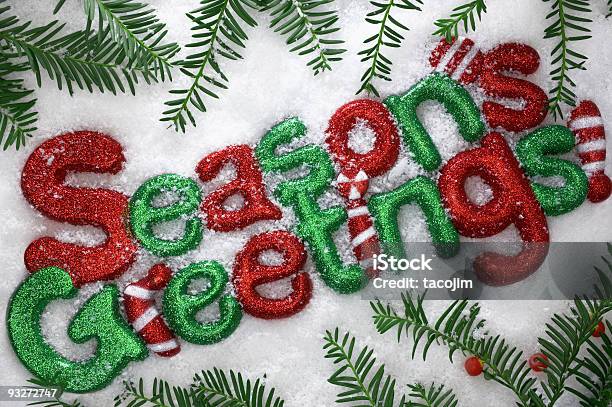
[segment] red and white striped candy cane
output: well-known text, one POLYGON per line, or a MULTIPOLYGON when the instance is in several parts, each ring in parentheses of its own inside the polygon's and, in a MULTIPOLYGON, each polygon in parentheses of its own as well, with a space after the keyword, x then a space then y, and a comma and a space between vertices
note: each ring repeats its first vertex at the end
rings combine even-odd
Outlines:
POLYGON ((444 38, 439 42, 429 58, 429 62, 436 72, 444 72, 463 85, 475 82, 478 78, 482 68, 483 58, 483 54, 471 39, 462 37, 454 38, 450 44, 444 38))
POLYGON ((389 170, 395 163, 399 154, 400 139, 397 128, 388 110, 382 103, 368 99, 360 99, 345 104, 336 111, 330 120, 327 132, 326 142, 335 161, 339 164, 341 171, 336 183, 336 187, 341 195, 345 200, 348 214, 348 227, 354 254, 362 267, 370 278, 376 276, 376 272, 373 267, 373 255, 380 253, 380 244, 364 197, 368 189, 370 177, 380 176, 389 170), (374 145, 367 153, 358 153, 349 146, 349 134, 360 120, 365 121, 367 125, 375 134, 374 145))
POLYGON ((148 348, 160 356, 167 357, 173 356, 180 352, 180 346, 170 329, 157 310, 155 306, 154 295, 168 284, 172 276, 171 270, 163 264, 156 264, 149 271, 146 277, 127 286, 124 291, 123 296, 124 304, 129 323, 131 324, 133 328, 143 339, 147 344, 148 348))
POLYGON ((592 202, 600 202, 605 200, 611 195, 612 185, 610 178, 604 172, 605 168, 606 148, 605 132, 602 118, 599 110, 597 106, 594 102, 587 100, 583 100, 571 113, 568 122, 568 126, 574 133, 576 137, 576 146, 577 152, 582 164, 582 168, 587 175, 589 180, 588 199, 592 202))
POLYGON ((348 217, 348 225, 352 248, 355 255, 360 264, 366 271, 369 277, 373 277, 377 274, 373 267, 373 255, 380 253, 380 246, 377 234, 364 196, 368 189, 369 185, 369 179, 365 171, 351 168, 342 171, 339 175, 336 183, 336 187, 341 196, 345 199, 348 217))

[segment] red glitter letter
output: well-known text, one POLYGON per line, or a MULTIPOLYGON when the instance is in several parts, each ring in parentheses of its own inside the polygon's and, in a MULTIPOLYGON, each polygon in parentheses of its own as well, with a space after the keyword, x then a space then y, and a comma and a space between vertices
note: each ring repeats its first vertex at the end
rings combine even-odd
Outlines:
POLYGON ((27 269, 32 272, 44 267, 55 266, 65 269, 71 276, 75 286, 95 281, 112 279, 124 272, 133 261, 137 248, 136 244, 129 238, 125 217, 128 207, 127 197, 116 191, 99 188, 77 188, 64 185, 64 180, 68 171, 104 173, 117 173, 125 160, 120 144, 110 137, 96 132, 81 131, 58 136, 43 143, 29 157, 23 170, 21 183, 24 196, 33 206, 50 219, 77 225, 91 225, 102 228, 108 237, 105 243, 99 246, 89 247, 62 242, 50 237, 44 237, 36 240, 29 245, 24 256, 27 269))
POLYGON ((506 256, 491 252, 487 252, 477 257, 474 263, 474 269, 480 280, 487 284, 497 286, 512 284, 525 278, 537 270, 546 257, 549 237, 546 218, 518 162, 502 136, 497 133, 490 133, 482 139, 482 147, 460 153, 451 159, 442 170, 439 180, 439 186, 443 200, 450 211, 453 222, 461 234, 469 237, 480 238, 495 235, 514 223, 524 243, 522 252, 515 256, 506 256), (464 189, 465 180, 471 176, 480 176, 493 191, 493 199, 482 205, 477 205, 471 202, 464 189))
POLYGON ((238 299, 247 313, 260 318, 269 319, 288 317, 300 311, 310 300, 312 293, 312 285, 308 273, 304 272, 297 273, 303 266, 306 259, 306 255, 304 246, 297 237, 286 231, 274 231, 253 236, 247 243, 242 251, 237 255, 233 272, 233 283, 238 299), (291 282, 293 292, 284 298, 278 299, 265 298, 258 293, 256 289, 259 285, 283 279, 295 274, 291 282), (273 250, 282 254, 284 261, 279 265, 262 265, 259 260, 260 254, 268 250, 273 250))
POLYGON ((503 75, 502 71, 517 71, 523 74, 531 74, 537 71, 539 64, 539 54, 531 47, 523 44, 507 43, 496 47, 485 54, 483 71, 480 80, 480 86, 488 96, 516 99, 522 99, 526 106, 522 109, 514 109, 506 107, 497 102, 485 101, 482 106, 483 113, 488 123, 491 128, 501 127, 509 131, 517 132, 535 127, 543 121, 546 115, 548 98, 545 91, 533 83, 528 81, 503 75))
POLYGON ((267 198, 260 170, 254 158, 252 148, 246 145, 229 146, 223 150, 212 153, 201 160, 196 169, 200 179, 204 182, 209 181, 216 177, 221 169, 230 161, 235 165, 237 174, 235 179, 209 194, 202 203, 202 209, 207 215, 207 224, 210 229, 225 232, 243 228, 257 221, 269 219, 277 220, 282 217, 281 211, 267 198), (223 204, 231 195, 240 194, 244 199, 244 206, 237 210, 228 210, 223 208, 223 204))

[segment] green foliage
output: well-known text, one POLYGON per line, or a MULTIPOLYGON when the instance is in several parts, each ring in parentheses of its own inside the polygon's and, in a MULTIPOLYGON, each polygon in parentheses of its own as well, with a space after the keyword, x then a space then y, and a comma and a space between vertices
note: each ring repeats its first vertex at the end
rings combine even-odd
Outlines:
POLYGON ((232 406, 239 407, 283 407, 284 402, 279 396, 274 397, 275 388, 267 391, 262 379, 257 379, 254 383, 249 379, 245 380, 241 373, 236 373, 230 369, 229 376, 222 370, 215 368, 195 375, 189 388, 169 385, 166 381, 155 379, 151 390, 151 395, 147 394, 142 378, 140 379, 137 386, 130 382, 125 382, 125 392, 115 398, 115 407, 122 406, 130 407, 150 405, 158 407, 228 407, 232 406))
POLYGON ((487 12, 485 0, 474 0, 454 8, 451 14, 448 18, 444 18, 438 19, 434 24, 439 28, 432 34, 437 35, 444 36, 449 43, 453 37, 457 38, 459 35, 459 27, 462 23, 464 32, 468 33, 470 29, 475 32, 476 28, 476 15, 479 21, 481 20, 481 15, 487 12))
MULTIPOLYGON (((9 14, 10 6, 0 7, 0 95, 0 142, 4 141, 3 150, 14 144, 18 150, 35 129, 37 115, 33 108, 36 100, 29 97, 33 91, 23 88, 23 79, 8 77, 28 71, 35 75, 38 86, 42 85, 43 72, 62 89, 66 88, 71 95, 76 88, 104 92, 135 92, 135 85, 140 80, 150 83, 157 80, 157 75, 162 79, 169 74, 169 66, 166 60, 178 50, 175 44, 159 45, 165 33, 163 24, 159 24, 149 8, 129 0, 104 1, 99 4, 105 4, 122 16, 117 20, 134 35, 130 40, 116 41, 120 35, 117 24, 102 25, 103 17, 100 13, 100 32, 88 29, 64 34, 64 25, 56 20, 45 25, 36 27, 30 22, 21 22, 18 17, 9 14), (139 49, 132 42, 138 40, 151 52, 156 52, 154 56, 139 49), (144 34, 141 39, 136 38, 137 34, 144 34)), ((0 0, 0 6, 6 1, 0 0)), ((110 18, 108 13, 105 18, 110 18)))
POLYGON ((427 388, 419 383, 407 386, 412 390, 409 396, 420 401, 409 401, 404 407, 455 407, 458 405, 458 401, 452 390, 446 390, 444 385, 437 386, 433 383, 427 388))
POLYGON ((403 294, 402 299, 404 310, 403 315, 399 315, 390 305, 385 306, 379 301, 371 303, 374 314, 374 321, 377 331, 383 334, 393 329, 397 330, 398 342, 404 334, 413 340, 412 357, 414 359, 418 345, 423 344, 422 355, 424 361, 433 342, 449 347, 449 358, 452 363, 454 354, 458 351, 465 355, 475 355, 485 362, 485 378, 494 380, 513 391, 521 401, 523 405, 527 405, 528 396, 526 391, 533 386, 535 379, 527 377, 530 370, 524 357, 523 352, 511 346, 499 335, 493 336, 485 335, 482 331, 485 321, 479 318, 480 307, 476 304, 469 306, 468 300, 454 301, 436 321, 433 325, 429 324, 423 308, 424 296, 419 296, 415 301, 407 294, 403 294))
POLYGON ((230 369, 229 376, 229 381, 226 374, 220 369, 215 368, 212 370, 207 370, 195 375, 193 387, 198 398, 204 402, 204 405, 212 407, 221 406, 276 407, 283 407, 284 401, 278 396, 274 397, 275 389, 273 388, 267 393, 264 383, 265 377, 254 382, 249 379, 245 381, 241 373, 236 373, 230 369))
POLYGON ((59 35, 64 26, 55 21, 41 27, 30 28, 31 22, 20 24, 17 18, 10 17, 2 21, 10 20, 10 24, 0 24, 0 48, 9 59, 25 59, 30 69, 35 74, 39 87, 42 82, 42 71, 46 72, 50 79, 54 80, 60 90, 65 86, 71 95, 74 91, 74 86, 92 92, 96 87, 100 92, 109 91, 114 94, 127 91, 124 82, 134 94, 134 84, 138 82, 139 74, 147 83, 155 79, 144 70, 123 64, 128 62, 121 46, 115 44, 108 34, 108 30, 100 35, 103 41, 99 41, 98 34, 91 32, 79 31, 65 35, 59 35))
MULTIPOLYGON (((364 406, 363 402, 370 406, 379 407, 390 407, 394 405, 396 380, 384 374, 385 364, 375 367, 376 359, 373 355, 373 351, 366 346, 357 354, 355 348, 355 338, 347 332, 341 338, 338 327, 332 332, 326 331, 323 349, 327 351, 325 358, 331 359, 334 365, 339 365, 338 369, 329 377, 328 382, 344 389, 342 392, 338 393, 336 402, 339 404, 361 402, 356 405, 364 406)), ((404 403, 403 397, 400 405, 404 403)))
POLYGON ((31 136, 32 132, 36 130, 35 124, 37 119, 37 113, 31 109, 37 100, 29 97, 33 91, 24 88, 22 79, 7 79, 6 76, 11 73, 26 69, 24 65, 17 66, 6 60, 0 60, 0 142, 4 151, 10 146, 15 144, 17 148, 25 144, 26 138, 31 136))
POLYGON ((196 121, 190 108, 194 108, 202 112, 206 112, 205 97, 219 98, 213 89, 226 89, 228 80, 219 63, 220 57, 230 60, 237 60, 242 58, 237 49, 244 48, 247 37, 242 25, 255 26, 255 22, 245 7, 256 7, 250 0, 200 0, 201 6, 191 12, 188 16, 194 24, 192 28, 194 41, 186 46, 195 50, 180 63, 180 71, 190 78, 191 83, 188 88, 171 90, 171 95, 177 95, 176 99, 164 102, 169 108, 164 112, 161 121, 171 123, 175 129, 184 132, 188 120, 196 127, 196 121))
MULTIPOLYGON (((590 338, 587 342, 587 349, 588 357, 580 359, 575 376, 577 381, 583 388, 568 388, 568 390, 577 396, 582 407, 608 407, 612 401, 612 341, 609 335, 605 333, 601 335, 601 340, 595 341, 590 338)), ((606 321, 608 333, 612 330, 612 324, 606 321)))
MULTIPOLYGON (((608 301, 595 302, 588 300, 576 300, 569 314, 554 314, 550 323, 546 324, 546 336, 538 340, 543 353, 548 357, 546 372, 547 381, 540 384, 548 402, 544 404, 539 403, 543 398, 533 390, 529 395, 536 405, 554 406, 556 402, 568 388, 566 384, 569 378, 575 375, 577 370, 583 363, 578 356, 585 344, 589 342, 593 331, 603 315, 612 310, 612 303, 608 301)), ((594 364, 588 356, 587 359, 594 364)))
MULTIPOLYGON (((557 41, 551 53, 553 70, 549 73, 555 84, 550 91, 549 108, 555 118, 563 116, 561 109, 561 103, 572 106, 576 106, 576 96, 573 90, 576 85, 569 75, 569 70, 585 70, 584 64, 588 58, 571 47, 573 43, 591 38, 590 31, 588 24, 593 21, 583 16, 591 12, 589 0, 552 0, 551 11, 545 18, 553 21, 545 30, 544 39, 556 39, 557 41)), ((543 0, 547 2, 551 0, 543 0)))
POLYGON ((124 405, 131 407, 150 405, 161 407, 189 407, 202 406, 202 403, 197 398, 193 389, 176 386, 171 386, 168 382, 155 378, 153 384, 150 397, 146 392, 142 377, 138 382, 137 386, 132 382, 124 382, 125 389, 124 393, 114 398, 116 407, 124 405))
MULTIPOLYGON (((598 269, 601 282, 601 288, 597 287, 597 296, 599 300, 586 299, 575 299, 568 314, 554 314, 550 323, 546 324, 546 335, 538 340, 543 352, 548 358, 546 373, 547 381, 541 385, 548 402, 544 404, 537 403, 542 397, 534 392, 530 393, 531 399, 538 405, 554 406, 555 402, 569 389, 566 383, 571 377, 576 376, 578 380, 585 377, 577 374, 581 367, 594 368, 598 366, 598 361, 593 359, 597 353, 591 353, 598 347, 588 346, 591 336, 596 326, 608 312, 612 311, 612 284, 606 274, 598 269), (589 350, 589 357, 582 358, 578 357, 585 344, 589 350)), ((608 267, 608 271, 612 277, 612 266, 607 259, 603 258, 608 267)), ((608 251, 612 256, 612 246, 608 244, 608 251)), ((589 390, 597 389, 596 385, 589 390)))
POLYGON ((335 1, 333 0, 273 0, 263 10, 270 10, 273 18, 270 27, 281 34, 287 36, 287 45, 293 45, 290 52, 296 52, 300 55, 316 55, 306 64, 314 70, 315 75, 323 71, 332 69, 330 64, 343 59, 339 56, 347 50, 336 47, 345 42, 341 40, 330 38, 330 35, 340 30, 337 26, 338 16, 336 10, 327 10, 321 9, 335 1))
MULTIPOLYGON (((389 305, 383 305, 380 301, 372 302, 374 324, 381 335, 396 328, 398 342, 403 335, 411 337, 413 344, 411 357, 415 357, 417 348, 422 344, 422 354, 424 361, 430 347, 434 343, 448 347, 450 361, 458 350, 465 355, 475 355, 484 362, 484 379, 495 381, 514 392, 518 400, 517 405, 522 406, 552 407, 567 390, 579 397, 584 406, 598 406, 597 401, 609 402, 612 383, 612 360, 610 356, 610 339, 604 335, 602 347, 590 338, 596 326, 612 308, 612 265, 607 258, 603 258, 608 268, 607 272, 597 269, 601 284, 595 288, 596 298, 576 298, 568 314, 554 314, 550 322, 546 324, 546 335, 537 341, 547 358, 546 381, 541 383, 543 395, 536 388, 536 379, 529 376, 530 371, 522 351, 510 345, 499 335, 491 336, 483 331, 485 321, 478 317, 480 309, 477 303, 470 305, 467 300, 454 301, 433 324, 429 322, 423 307, 424 295, 414 300, 408 294, 402 295, 403 313, 399 314, 389 305), (583 388, 572 387, 570 379, 574 377, 583 388), (584 357, 579 357, 586 345, 587 353, 584 357)), ((608 252, 612 256, 612 246, 608 243, 608 252)))
POLYGON ((223 70, 222 59, 229 60, 241 59, 240 49, 245 48, 245 43, 248 38, 244 28, 257 25, 249 10, 270 11, 272 16, 271 28, 282 35, 287 37, 286 41, 291 47, 290 51, 303 55, 315 55, 307 64, 312 68, 315 74, 331 69, 331 63, 341 60, 340 56, 346 50, 336 47, 344 41, 329 37, 340 29, 336 25, 338 19, 337 12, 333 10, 325 10, 324 7, 331 4, 334 0, 274 0, 265 2, 250 0, 201 0, 201 6, 187 15, 194 24, 192 37, 194 41, 186 46, 195 50, 179 63, 182 73, 190 77, 190 87, 172 90, 171 94, 177 97, 164 103, 169 108, 164 112, 161 121, 168 122, 178 131, 185 132, 186 124, 196 125, 193 109, 202 112, 206 112, 206 98, 219 98, 217 91, 228 88, 228 78, 223 70))
MULTIPOLYGON (((372 81, 376 78, 391 82, 391 69, 392 61, 383 54, 383 48, 399 48, 404 38, 400 31, 409 31, 408 27, 399 22, 392 14, 392 11, 396 9, 411 10, 421 10, 416 4, 408 0, 387 0, 383 1, 374 0, 369 2, 375 9, 368 13, 366 17, 367 22, 378 27, 378 32, 364 40, 366 48, 359 52, 362 57, 361 62, 367 62, 367 68, 361 78, 361 86, 357 94, 363 91, 379 96, 379 93, 372 81)), ((422 0, 415 0, 419 3, 422 4, 422 0)))
MULTIPOLYGON (((128 59, 132 65, 142 68, 154 75, 163 81, 166 76, 171 80, 171 70, 172 64, 170 60, 179 50, 179 46, 175 43, 164 44, 162 41, 167 34, 166 26, 156 17, 154 9, 147 4, 131 0, 83 0, 84 8, 87 21, 87 30, 91 27, 97 14, 99 41, 103 40, 101 35, 108 28, 110 36, 115 43, 121 45, 128 59)), ((54 13, 58 12, 66 0, 60 0, 55 8, 54 13)))
POLYGON ((612 16, 612 0, 608 0, 608 15, 607 13, 606 18, 607 18, 611 16, 612 16))

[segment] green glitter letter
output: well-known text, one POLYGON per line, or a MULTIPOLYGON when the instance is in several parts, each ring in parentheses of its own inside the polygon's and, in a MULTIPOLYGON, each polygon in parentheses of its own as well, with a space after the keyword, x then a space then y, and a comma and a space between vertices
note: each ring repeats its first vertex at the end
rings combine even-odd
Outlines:
POLYGON ((457 123, 459 128, 459 132, 466 141, 477 141, 483 134, 486 129, 478 108, 469 94, 463 87, 446 75, 435 73, 426 77, 414 86, 403 96, 389 96, 384 102, 399 123, 402 133, 405 142, 414 156, 415 161, 421 165, 425 170, 432 171, 437 169, 441 163, 441 157, 435 145, 417 116, 417 108, 423 102, 429 100, 436 100, 441 102, 457 123))
POLYGON ((171 329, 178 335, 189 342, 197 344, 211 344, 219 342, 233 333, 240 323, 242 313, 239 302, 230 295, 222 295, 228 282, 228 276, 222 265, 212 260, 192 264, 179 271, 168 284, 163 297, 163 313, 171 329), (201 323, 196 320, 196 314, 212 303, 219 298, 220 318, 215 322, 201 323), (188 289, 191 282, 198 279, 207 279, 210 285, 198 294, 189 294, 188 289))
POLYGON ((576 165, 566 160, 545 156, 549 154, 560 154, 569 152, 573 149, 575 142, 574 134, 564 126, 554 125, 538 129, 522 139, 517 145, 516 153, 527 175, 544 177, 559 176, 564 178, 564 186, 547 186, 535 182, 531 183, 532 188, 545 213, 552 216, 564 214, 578 207, 586 198, 588 190, 588 180, 584 172, 576 165))
POLYGON ((131 228, 135 236, 147 250, 156 255, 165 257, 182 255, 196 247, 202 239, 202 229, 201 220, 195 215, 186 221, 184 236, 178 240, 164 240, 155 236, 152 229, 154 224, 173 220, 189 215, 198 210, 201 200, 201 193, 195 181, 175 174, 164 174, 152 178, 143 183, 134 194, 130 201, 130 220, 131 228), (163 192, 173 191, 180 195, 180 201, 164 207, 154 207, 152 201, 163 192))
POLYGON ((366 284, 367 278, 361 267, 357 265, 344 266, 332 237, 334 233, 346 219, 346 212, 342 207, 338 206, 322 210, 316 200, 330 185, 334 175, 333 166, 328 154, 321 147, 312 145, 298 148, 290 152, 280 155, 274 154, 277 148, 305 135, 306 127, 299 119, 293 118, 284 121, 272 128, 260 142, 256 149, 256 155, 264 172, 285 172, 307 165, 309 173, 301 178, 281 182, 274 192, 284 206, 292 206, 298 220, 297 234, 306 241, 315 261, 317 269, 325 283, 333 289, 341 293, 351 293, 359 290, 366 284))
POLYGON ((400 258, 404 258, 405 254, 397 219, 401 206, 412 203, 417 203, 424 213, 431 237, 439 255, 443 257, 452 257, 457 253, 459 246, 459 236, 454 226, 444 210, 438 188, 434 182, 424 177, 418 176, 392 191, 375 195, 370 200, 368 206, 375 220, 375 224, 377 229, 383 250, 388 254, 400 258))
POLYGON ((118 305, 118 291, 115 285, 107 285, 98 293, 92 296, 83 306, 71 322, 68 329, 69 338, 77 343, 83 343, 93 338, 97 339, 97 348, 95 354, 85 361, 79 362, 65 358, 46 343, 40 327, 40 318, 46 306, 55 299, 69 299, 74 297, 77 292, 68 273, 56 267, 43 268, 31 275, 18 287, 9 304, 7 322, 9 337, 16 354, 26 367, 37 377, 62 387, 67 391, 79 393, 95 391, 108 385, 125 367, 131 360, 143 360, 148 354, 145 344, 132 331, 119 314, 118 305))

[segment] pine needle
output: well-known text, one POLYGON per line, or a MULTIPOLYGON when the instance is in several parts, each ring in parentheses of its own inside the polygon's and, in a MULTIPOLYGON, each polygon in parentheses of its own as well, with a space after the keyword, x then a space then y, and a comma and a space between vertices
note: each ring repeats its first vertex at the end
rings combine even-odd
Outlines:
MULTIPOLYGON (((559 117, 563 118, 561 104, 576 106, 576 95, 573 90, 576 85, 574 81, 569 75, 571 70, 586 70, 585 63, 588 57, 578 52, 572 47, 572 43, 585 40, 591 38, 589 26, 587 25, 593 21, 583 16, 591 12, 589 0, 552 0, 552 11, 545 18, 553 21, 545 30, 544 39, 558 39, 551 53, 553 70, 549 74, 555 86, 550 90, 549 109, 555 118, 559 117)), ((543 0, 547 2, 551 0, 543 0)))
POLYGON ((194 108, 202 113, 206 111, 205 98, 218 98, 217 89, 227 89, 228 79, 219 63, 221 58, 229 60, 237 60, 242 58, 237 49, 244 48, 247 36, 241 24, 255 27, 256 23, 244 6, 253 8, 256 6, 248 0, 201 0, 201 7, 191 12, 188 16, 194 24, 192 37, 194 41, 186 46, 195 50, 180 63, 180 71, 191 79, 190 87, 169 91, 177 98, 164 102, 168 109, 163 112, 162 122, 170 122, 176 131, 185 132, 187 120, 196 127, 196 121, 191 109, 194 108))
POLYGON ((476 29, 476 18, 474 14, 476 14, 478 21, 481 21, 481 15, 487 11, 485 0, 474 0, 454 8, 450 16, 451 17, 439 19, 433 23, 439 28, 432 34, 443 36, 450 43, 453 38, 457 38, 459 35, 459 29, 460 25, 463 25, 463 31, 467 34, 470 30, 475 31, 476 29))
MULTIPOLYGON (((421 10, 416 4, 407 0, 386 0, 385 2, 379 1, 370 1, 370 3, 375 9, 368 13, 366 17, 367 22, 378 27, 377 33, 365 39, 363 43, 366 44, 366 48, 359 52, 358 55, 362 56, 361 62, 367 62, 367 68, 361 78, 361 85, 359 89, 356 93, 358 94, 364 91, 370 94, 380 96, 378 91, 373 82, 376 79, 381 79, 387 81, 391 81, 391 69, 392 61, 382 53, 384 48, 399 48, 404 38, 401 32, 410 30, 393 16, 392 11, 396 9, 411 10, 421 10)), ((419 3, 422 4, 422 0, 415 0, 419 3)))
POLYGON ((337 25, 338 19, 337 10, 325 10, 325 6, 332 4, 335 0, 272 0, 263 10, 270 10, 273 18, 270 27, 282 35, 287 36, 287 44, 292 45, 291 52, 296 52, 300 55, 315 55, 307 64, 313 69, 315 75, 321 72, 332 69, 331 64, 343 59, 339 56, 347 50, 336 47, 345 41, 329 37, 339 31, 337 25))

